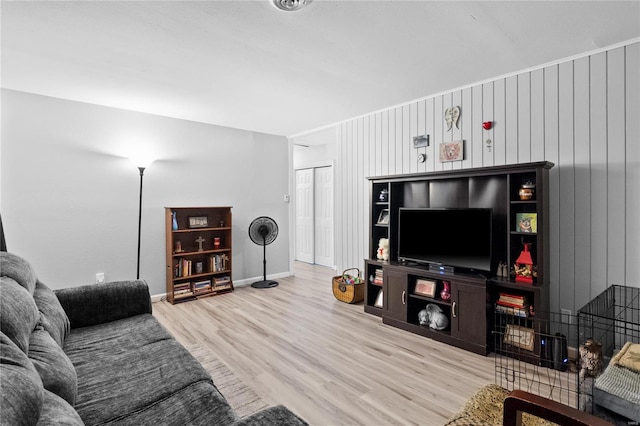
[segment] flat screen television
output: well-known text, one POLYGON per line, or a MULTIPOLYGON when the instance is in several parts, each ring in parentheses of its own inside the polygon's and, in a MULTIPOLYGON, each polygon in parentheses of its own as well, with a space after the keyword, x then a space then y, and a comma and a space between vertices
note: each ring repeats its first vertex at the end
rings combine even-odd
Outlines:
POLYGON ((477 271, 488 272, 491 268, 492 226, 492 210, 481 208, 452 208, 448 209, 428 208, 400 208, 398 226, 398 259, 402 261, 411 261, 426 264, 435 264, 460 268, 477 271))

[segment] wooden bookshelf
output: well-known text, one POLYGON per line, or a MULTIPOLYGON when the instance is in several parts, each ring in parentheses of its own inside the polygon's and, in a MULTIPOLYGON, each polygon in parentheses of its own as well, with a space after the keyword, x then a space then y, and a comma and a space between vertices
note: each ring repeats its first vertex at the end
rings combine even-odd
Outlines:
POLYGON ((231 207, 165 207, 166 260, 166 288, 167 300, 173 304, 233 291, 232 272, 232 222, 231 207))

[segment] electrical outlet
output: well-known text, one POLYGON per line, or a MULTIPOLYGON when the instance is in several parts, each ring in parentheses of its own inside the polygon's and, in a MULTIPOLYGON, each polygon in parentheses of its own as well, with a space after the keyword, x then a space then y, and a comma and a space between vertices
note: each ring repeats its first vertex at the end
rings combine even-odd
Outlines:
POLYGON ((561 308, 561 316, 562 314, 561 322, 564 323, 568 324, 572 324, 572 311, 570 310, 561 308))
POLYGON ((95 282, 98 283, 104 283, 105 278, 105 274, 103 273, 96 273, 96 277, 95 282))

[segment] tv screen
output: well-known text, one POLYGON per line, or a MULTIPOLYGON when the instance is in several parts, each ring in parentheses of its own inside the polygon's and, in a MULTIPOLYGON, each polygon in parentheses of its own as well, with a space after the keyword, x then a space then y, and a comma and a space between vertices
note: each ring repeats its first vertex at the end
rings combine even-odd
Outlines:
POLYGON ((472 208, 452 209, 422 209, 400 208, 399 213, 398 238, 398 259, 404 261, 412 261, 427 264, 431 263, 480 271, 490 271, 491 265, 491 238, 492 232, 491 209, 472 208))

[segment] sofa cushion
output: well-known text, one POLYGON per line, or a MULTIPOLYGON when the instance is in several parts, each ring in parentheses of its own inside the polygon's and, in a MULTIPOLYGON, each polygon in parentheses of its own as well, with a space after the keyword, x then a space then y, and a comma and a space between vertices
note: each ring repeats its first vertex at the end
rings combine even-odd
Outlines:
POLYGON ((0 382, 2 391, 0 393, 0 424, 7 425, 34 425, 38 420, 43 405, 44 395, 44 390, 42 382, 35 368, 24 352, 10 339, 4 333, 0 333, 0 382))
MULTIPOLYGON (((138 410, 124 414, 108 421, 103 424, 123 426, 128 425, 132 426, 160 424, 164 426, 203 425, 212 425, 221 426, 234 424, 238 419, 228 405, 210 382, 199 381, 185 387, 159 400, 155 403, 143 407, 138 410)), ((279 425, 279 423, 270 423, 274 425, 279 425)))
POLYGON ((44 390, 44 400, 42 410, 37 425, 46 426, 53 425, 76 426, 85 426, 81 418, 72 406, 66 401, 54 393, 44 390))
POLYGON ((39 374, 42 380, 45 389, 52 392, 61 397, 71 405, 75 404, 77 389, 77 377, 76 372, 69 358, 46 330, 40 326, 31 334, 28 355, 39 374))
POLYGON ((37 281, 33 297, 38 309, 42 314, 41 318, 41 322, 46 331, 50 334, 60 347, 63 347, 66 338, 70 330, 70 322, 68 317, 61 305, 58 299, 52 290, 44 284, 39 281, 37 281))
POLYGON ((0 279, 0 311, 2 314, 0 317, 0 330, 20 348, 22 352, 27 353, 29 341, 31 333, 35 328, 40 318, 40 314, 32 296, 27 290, 11 278, 3 276, 0 279))
POLYGON ((33 294, 37 279, 35 271, 29 262, 19 256, 6 252, 0 252, 0 270, 4 276, 12 279, 27 290, 29 294, 33 294))
POLYGON ((149 313, 99 325, 72 329, 65 343, 65 350, 76 369, 78 377, 78 394, 75 407, 85 424, 114 423, 127 424, 129 415, 134 419, 145 409, 148 416, 155 417, 154 410, 167 416, 169 400, 175 406, 176 416, 189 416, 188 412, 194 409, 194 404, 182 404, 179 396, 198 383, 206 384, 211 390, 208 405, 220 405, 218 412, 209 414, 232 419, 233 414, 221 395, 216 391, 207 372, 149 313))

